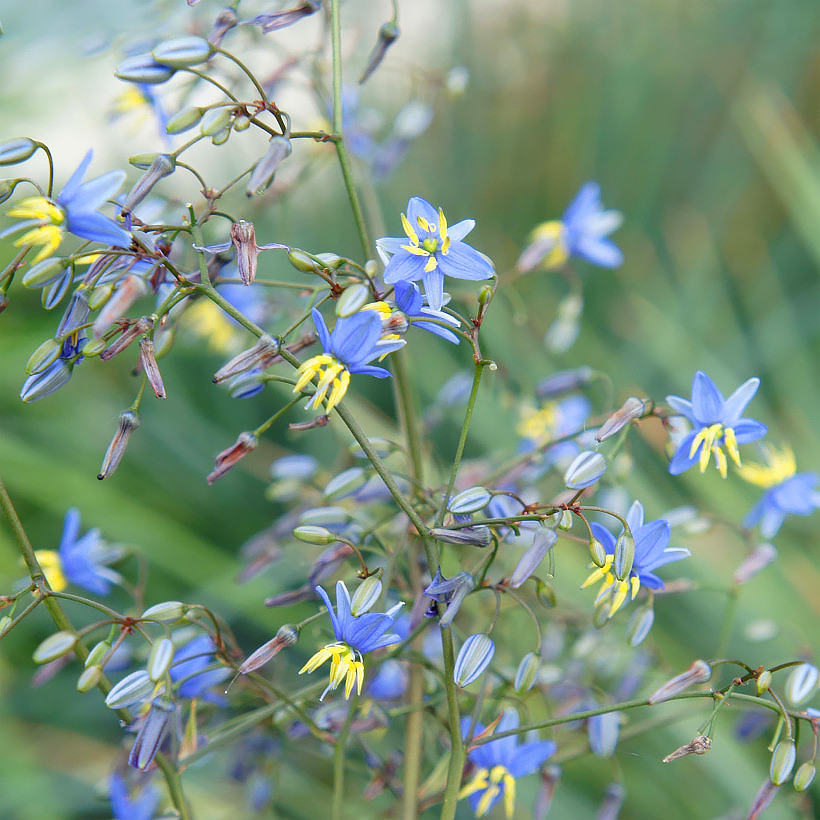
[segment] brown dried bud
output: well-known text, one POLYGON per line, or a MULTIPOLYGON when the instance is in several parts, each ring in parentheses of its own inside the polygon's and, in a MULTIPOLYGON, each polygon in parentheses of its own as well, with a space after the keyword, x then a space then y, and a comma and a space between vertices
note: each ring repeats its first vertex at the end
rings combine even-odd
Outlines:
POLYGON ((209 484, 213 484, 217 479, 221 477, 227 472, 243 457, 257 447, 258 441, 255 435, 250 432, 241 432, 235 443, 217 455, 214 468, 206 479, 209 484))
POLYGON ((133 410, 126 410, 120 415, 118 429, 111 441, 105 455, 97 479, 102 480, 113 474, 117 468, 123 456, 132 433, 138 428, 140 423, 139 417, 133 410))
POLYGON ((633 397, 628 398, 622 406, 606 420, 597 433, 595 437, 597 441, 602 442, 614 435, 631 422, 646 415, 647 405, 651 406, 651 402, 633 397))
POLYGON ((694 684, 700 683, 710 680, 712 673, 711 667, 704 660, 695 660, 685 672, 669 680, 654 692, 648 699, 649 705, 664 701, 684 691, 694 684))
POLYGON ((166 398, 166 394, 162 377, 155 358, 153 341, 149 337, 144 337, 139 340, 140 356, 140 363, 157 398, 166 398))
POLYGON ((279 340, 264 333, 252 347, 239 353, 216 372, 212 380, 216 385, 247 370, 257 367, 264 369, 271 364, 273 359, 278 356, 280 345, 279 340))
POLYGON ((240 674, 245 675, 259 668, 265 664, 283 649, 296 643, 299 636, 299 628, 293 625, 285 624, 277 631, 276 636, 257 649, 243 662, 239 669, 240 674))
POLYGON ((122 335, 100 353, 100 359, 106 361, 125 350, 136 338, 150 331, 153 326, 153 321, 148 317, 142 317, 129 327, 123 331, 122 335))
POLYGON ((250 285, 256 276, 258 250, 256 240, 254 223, 242 220, 232 225, 230 235, 236 250, 236 261, 239 275, 245 285, 250 285))
POLYGON ((693 754, 702 755, 709 751, 712 745, 712 740, 708 736, 698 735, 689 743, 681 746, 671 753, 665 756, 662 760, 663 764, 679 758, 693 754))
POLYGON ((288 424, 290 430, 299 432, 327 426, 329 419, 327 414, 322 414, 309 421, 288 424))

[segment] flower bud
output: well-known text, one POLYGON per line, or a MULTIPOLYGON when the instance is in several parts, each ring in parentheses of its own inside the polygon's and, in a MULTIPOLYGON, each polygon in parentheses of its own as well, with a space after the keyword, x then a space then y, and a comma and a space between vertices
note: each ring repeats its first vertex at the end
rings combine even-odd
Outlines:
POLYGON ((596 820, 616 820, 618 818, 626 796, 626 791, 622 785, 618 783, 610 783, 606 788, 603 800, 596 815, 596 820))
POLYGON ((150 620, 165 623, 172 623, 181 619, 186 614, 186 607, 182 602, 176 601, 165 601, 147 608, 140 617, 141 620, 150 620))
POLYGON ((38 664, 44 664, 62 657, 72 651, 77 641, 77 634, 67 631, 59 631, 49 636, 40 643, 35 650, 32 656, 34 662, 38 664))
POLYGON ((206 478, 208 483, 212 484, 226 473, 242 458, 257 447, 258 441, 256 437, 253 433, 245 431, 239 434, 235 443, 218 454, 215 461, 215 467, 206 478))
POLYGON ((0 618, 0 638, 4 636, 9 630, 13 622, 11 616, 5 615, 0 618))
POLYGON ((352 597, 350 609, 352 616, 356 617, 367 612, 377 602, 382 591, 382 583, 378 576, 374 575, 370 575, 360 583, 352 597))
POLYGON ((143 721, 131 750, 128 761, 130 766, 145 771, 152 763, 168 730, 175 707, 172 701, 163 698, 152 701, 148 712, 143 721))
POLYGON ((617 711, 592 716, 588 721, 587 726, 590 749, 598 758, 609 758, 614 754, 619 735, 620 725, 620 715, 617 711))
POLYGON ((351 494, 361 487, 368 478, 363 468, 359 467, 352 467, 339 474, 329 481, 324 489, 323 494, 329 500, 334 500, 345 497, 351 494))
POLYGON ((602 543, 597 539, 593 537, 590 541, 589 548, 590 556, 593 564, 599 568, 604 566, 606 562, 606 552, 602 543))
POLYGON ((59 279, 64 275, 66 268, 64 260, 58 257, 49 257, 33 265, 24 273, 21 279, 21 283, 24 287, 33 288, 41 288, 53 283, 59 279))
POLYGON ((748 814, 746 820, 757 820, 763 812, 770 804, 780 787, 774 785, 768 777, 767 777, 759 789, 754 798, 748 814))
POLYGON ((131 410, 127 410, 119 415, 118 428, 111 441, 103 459, 97 478, 101 481, 113 474, 121 461, 128 443, 133 432, 139 427, 140 422, 138 414, 131 410))
POLYGON ((31 355, 27 361, 25 371, 27 375, 31 375, 39 373, 46 369, 51 365, 59 358, 62 351, 62 342, 57 339, 48 339, 40 344, 31 355))
POLYGON ((87 290, 82 286, 75 290, 62 317, 55 334, 56 338, 63 339, 67 336, 77 331, 80 327, 86 323, 90 311, 90 307, 87 290))
POLYGON ((122 208, 123 212, 130 212, 140 203, 144 200, 160 179, 167 177, 174 172, 176 165, 176 159, 171 154, 157 154, 143 174, 125 198, 122 208))
POLYGON ((535 652, 529 652, 524 656, 519 664, 514 680, 514 688, 517 693, 521 694, 531 689, 534 684, 541 666, 541 659, 535 652))
POLYGON ((291 155, 292 148, 290 140, 286 136, 277 135, 271 139, 266 153, 256 164, 251 174, 246 187, 246 194, 249 198, 254 195, 263 193, 273 181, 275 173, 280 164, 291 155))
POLYGON ((162 41, 152 51, 152 55, 155 61, 163 65, 169 65, 179 69, 204 62, 210 58, 214 51, 212 45, 206 40, 197 36, 185 36, 162 41))
POLYGON ((568 531, 571 529, 573 521, 572 514, 569 510, 563 510, 557 520, 557 528, 563 531, 568 531))
POLYGON ((338 318, 344 318, 352 315, 362 308, 368 301, 370 294, 369 289, 364 285, 360 283, 356 283, 347 287, 337 300, 335 306, 335 312, 338 318))
POLYGON ((565 485, 570 489, 579 490, 588 487, 597 482, 606 470, 606 460, 602 454, 587 450, 579 454, 573 461, 567 470, 564 477, 565 485))
POLYGON ((85 693, 94 688, 99 682, 102 677, 103 670, 100 666, 92 665, 84 669, 77 681, 76 688, 78 692, 85 693))
POLYGON ((757 696, 760 696, 769 690, 772 679, 772 672, 768 669, 761 672, 756 679, 755 683, 757 696))
POLYGON ((37 401, 49 395, 67 383, 71 377, 72 371, 72 365, 67 364, 64 360, 59 359, 50 367, 40 373, 35 374, 26 379, 21 389, 20 398, 25 403, 37 401))
POLYGON ((301 272, 306 273, 314 273, 317 269, 317 263, 304 252, 297 249, 288 252, 287 257, 292 266, 301 272))
POLYGON ((763 569, 777 559, 778 555, 776 548, 771 543, 761 543, 744 559, 734 572, 733 579, 736 584, 741 585, 746 583, 763 569))
POLYGON ((460 545, 469 545, 481 547, 488 547, 492 541, 492 534, 489 528, 485 525, 478 525, 459 529, 439 528, 432 528, 431 533, 435 539, 450 543, 460 545))
POLYGON ((170 135, 175 135, 190 129, 199 123, 205 113, 205 109, 197 106, 183 109, 168 119, 166 126, 166 132, 170 135))
POLYGON ((172 640, 166 637, 162 637, 155 641, 150 652, 147 664, 147 670, 149 678, 155 682, 159 681, 169 669, 174 655, 174 646, 172 640))
POLYGON ((366 66, 359 79, 359 84, 363 84, 371 75, 381 63, 389 46, 399 37, 399 30, 397 26, 394 22, 390 21, 382 25, 379 31, 378 39, 369 56, 366 66))
POLYGON ((457 686, 464 687, 476 680, 485 670, 492 659, 495 649, 493 641, 487 633, 478 633, 469 636, 464 642, 455 661, 454 672, 454 679, 457 686))
POLYGON ((233 126, 233 130, 239 132, 245 131, 250 127, 251 123, 251 118, 243 114, 239 114, 234 117, 233 126))
POLYGON ((298 641, 299 633, 298 627, 287 624, 279 628, 275 637, 257 649, 243 662, 239 669, 240 674, 245 675, 263 666, 284 648, 293 645, 298 641))
POLYGON ((111 649, 111 644, 106 640, 97 643, 90 651, 84 662, 84 667, 88 668, 92 666, 103 666, 103 662, 106 656, 111 649))
POLYGON ((634 538, 629 530, 627 530, 620 535, 616 542, 612 570, 616 578, 620 581, 625 580, 629 575, 633 566, 635 554, 635 543, 634 538))
POLYGON ((688 670, 669 680, 654 692, 647 700, 650 705, 664 701, 684 691, 694 684, 705 682, 711 678, 712 671, 710 666, 705 661, 698 659, 693 662, 688 670))
POLYGON ((302 512, 299 517, 298 522, 299 526, 308 525, 315 525, 329 527, 339 527, 347 525, 349 523, 351 516, 345 508, 340 506, 326 506, 324 507, 311 508, 302 512))
POLYGON ((813 762, 808 761, 801 764, 794 776, 793 784, 796 791, 801 792, 807 790, 813 781, 816 774, 816 768, 813 762))
POLYGON ((810 663, 802 663, 792 669, 785 683, 784 693, 788 701, 795 706, 801 705, 811 697, 817 687, 818 681, 818 669, 810 663))
POLYGON ((211 136, 211 141, 213 145, 222 145, 229 139, 232 128, 231 124, 229 123, 211 136))
POLYGON ((101 360, 107 361, 122 352, 139 336, 150 331, 152 327, 152 320, 148 317, 142 317, 125 329, 120 337, 116 339, 100 353, 101 360))
POLYGON ((166 399, 166 394, 161 374, 155 357, 153 341, 147 337, 142 337, 139 342, 139 348, 140 352, 139 361, 154 392, 157 398, 166 399))
POLYGON ((145 670, 139 670, 125 677, 111 689, 105 699, 105 705, 113 710, 129 706, 143 700, 153 692, 155 685, 145 670))
POLYGON ((142 170, 148 169, 159 154, 155 152, 148 152, 130 156, 128 161, 130 165, 142 170))
POLYGON ((532 543, 522 555, 509 580, 509 586, 514 589, 520 587, 536 570, 541 562, 557 541, 557 533, 552 529, 542 527, 535 531, 532 543))
POLYGON ((0 166, 11 165, 20 163, 31 157, 37 149, 37 145, 33 140, 24 137, 10 140, 0 143, 0 166))
POLYGON ((213 46, 218 47, 221 43, 226 33, 235 27, 239 22, 239 18, 234 8, 226 7, 219 14, 214 22, 213 27, 207 39, 213 46))
POLYGON ((204 136, 213 136, 217 134, 230 124, 232 116, 232 112, 230 108, 226 107, 221 107, 208 110, 201 120, 200 127, 200 133, 204 136))
POLYGON ((645 605, 636 609, 631 618, 627 628, 627 639, 631 647, 636 647, 642 643, 651 629, 654 622, 654 611, 651 605, 645 605))
POLYGON ((633 396, 627 399, 620 409, 610 416, 604 423, 596 434, 595 438, 598 442, 602 442, 619 432, 628 424, 635 420, 644 416, 646 412, 647 401, 633 396))
POLYGON ((327 545, 333 543, 338 540, 337 536, 324 527, 307 525, 305 526, 300 526, 293 530, 293 534, 297 539, 306 543, 322 545, 327 545))
POLYGON ((120 80, 142 84, 161 84, 168 80, 177 70, 173 67, 156 62, 150 53, 129 57, 122 61, 117 68, 115 75, 120 80))
POLYGON ((238 374, 253 368, 265 369, 279 353, 280 345, 279 340, 267 334, 263 334, 252 347, 239 353, 216 372, 212 379, 213 383, 218 384, 238 374))
MULTIPOLYGON (((316 254, 316 257, 321 263, 323 267, 332 270, 337 270, 343 265, 345 260, 337 254, 330 252, 324 252, 316 254)), ((356 283, 360 285, 362 283, 356 283)))
POLYGON ((789 779, 794 766, 796 755, 796 748, 794 742, 790 739, 786 739, 777 744, 771 758, 769 776, 772 783, 777 786, 781 785, 789 779))
POLYGON ((536 396, 541 399, 547 399, 554 398, 581 388, 589 384, 594 376, 594 371, 590 368, 586 366, 557 372, 539 383, 535 389, 536 396))
POLYGON ((148 285, 142 277, 135 274, 128 274, 118 283, 111 298, 107 302, 98 315, 92 327, 92 335, 97 338, 103 335, 110 325, 122 316, 136 300, 148 292, 148 285))
POLYGON ((492 497, 491 493, 483 487, 478 486, 474 486, 459 493, 450 499, 448 506, 448 510, 455 515, 465 515, 477 512, 486 507, 492 497))

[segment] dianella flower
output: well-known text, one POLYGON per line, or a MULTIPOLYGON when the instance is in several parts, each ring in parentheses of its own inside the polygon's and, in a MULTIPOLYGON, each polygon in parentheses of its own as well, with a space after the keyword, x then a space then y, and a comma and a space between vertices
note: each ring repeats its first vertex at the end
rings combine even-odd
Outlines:
POLYGON ((518 259, 517 267, 520 272, 528 272, 539 266, 549 269, 561 268, 571 257, 578 256, 600 267, 617 268, 623 263, 623 252, 607 237, 621 225, 622 214, 615 210, 605 210, 602 205, 600 185, 592 180, 583 185, 564 213, 560 220, 552 220, 539 224, 532 233, 530 243, 518 259))
POLYGON ((413 197, 408 201, 407 214, 401 216, 406 237, 388 237, 377 240, 377 249, 385 265, 384 282, 391 285, 402 281, 423 281, 425 295, 430 308, 439 312, 444 302, 444 276, 472 280, 485 280, 495 275, 492 261, 462 241, 475 225, 474 219, 463 220, 449 227, 442 209, 436 211, 430 203, 420 197, 413 197))
POLYGON ((404 346, 405 341, 401 339, 382 339, 383 327, 379 313, 372 311, 361 311, 349 317, 339 318, 330 333, 320 312, 314 307, 312 314, 324 353, 314 356, 302 364, 297 372, 297 381, 292 392, 299 392, 316 376, 319 381, 315 392, 306 405, 306 409, 316 409, 327 398, 325 413, 329 413, 343 398, 349 386, 351 374, 356 373, 385 378, 390 376, 390 372, 384 368, 368 364, 374 359, 381 357, 404 346))
POLYGON ((820 494, 815 488, 819 477, 815 472, 796 473, 796 465, 793 451, 787 445, 780 450, 771 447, 764 450, 765 464, 745 464, 738 472, 746 481, 766 489, 763 496, 742 521, 744 527, 750 528, 759 524, 763 536, 770 539, 778 532, 787 515, 809 515, 820 506, 820 494))
POLYGON ((298 673, 312 672, 331 659, 330 680, 319 700, 323 700, 329 691, 335 689, 345 680, 345 697, 349 698, 355 683, 357 694, 361 693, 364 676, 363 654, 397 643, 401 640, 400 635, 386 631, 393 626, 395 618, 403 603, 398 604, 384 613, 367 612, 359 615, 352 615, 350 596, 344 582, 338 581, 336 587, 337 606, 335 613, 325 589, 317 586, 315 590, 327 607, 333 628, 336 641, 327 645, 314 654, 298 673))
POLYGON ((644 507, 636 500, 625 517, 634 541, 634 556, 630 571, 620 579, 616 575, 616 558, 617 540, 611 532, 598 523, 592 523, 592 530, 595 537, 603 546, 605 553, 605 564, 595 568, 581 588, 603 581, 596 600, 596 606, 608 601, 609 605, 608 616, 612 617, 628 599, 634 600, 642 584, 650 589, 664 589, 664 583, 653 571, 664 565, 688 557, 690 553, 689 549, 669 547, 671 527, 668 521, 662 519, 644 523, 644 507))
POLYGON ((726 399, 705 372, 698 370, 693 380, 691 401, 678 396, 667 396, 667 402, 673 410, 686 418, 695 427, 681 441, 669 465, 669 473, 678 475, 697 463, 703 474, 712 456, 722 477, 726 478, 728 471, 727 453, 737 467, 741 467, 738 445, 751 442, 761 438, 767 433, 767 427, 756 420, 740 417, 757 391, 760 381, 756 378, 749 378, 726 399))
MULTIPOLYGON (((442 310, 435 310, 426 305, 426 299, 421 293, 418 287, 412 282, 401 281, 395 283, 394 294, 396 307, 411 321, 412 325, 429 332, 455 344, 459 343, 459 338, 451 330, 435 322, 425 321, 425 319, 435 319, 446 323, 452 327, 458 328, 460 324, 459 320, 442 310)), ((443 303, 445 305, 450 298, 445 293, 443 303)))
POLYGON ((23 220, 0 234, 0 238, 21 230, 27 231, 14 242, 16 247, 30 245, 40 248, 32 263, 36 263, 51 255, 58 247, 66 231, 82 238, 124 248, 130 245, 130 234, 110 219, 98 212, 99 208, 116 193, 125 178, 123 171, 112 171, 82 184, 83 178, 91 162, 93 152, 89 151, 57 197, 53 199, 42 196, 28 197, 7 211, 9 216, 22 218, 23 220))
MULTIPOLYGON (((499 799, 503 798, 506 819, 513 818, 515 802, 516 780, 536 771, 557 749, 553 740, 528 742, 519 745, 515 735, 497 739, 471 749, 466 757, 477 768, 472 779, 461 790, 459 797, 469 797, 472 808, 477 818, 485 816, 499 799)), ((496 731, 500 733, 517 729, 519 725, 519 714, 513 709, 507 709, 499 721, 496 731)), ((471 718, 462 718, 462 734, 466 736, 470 730, 471 718)), ((485 728, 482 724, 475 724, 473 736, 481 735, 485 728)))
POLYGON ((153 820, 160 801, 160 795, 154 788, 149 786, 133 796, 130 795, 125 781, 119 774, 114 773, 109 780, 109 796, 111 803, 111 810, 115 820, 153 820))

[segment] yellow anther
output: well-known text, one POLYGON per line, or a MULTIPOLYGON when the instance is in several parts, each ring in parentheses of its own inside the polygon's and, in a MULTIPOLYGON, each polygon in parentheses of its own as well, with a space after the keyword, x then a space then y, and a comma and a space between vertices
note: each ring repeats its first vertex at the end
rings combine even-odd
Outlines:
POLYGON ((183 313, 185 325, 195 333, 207 339, 209 346, 215 350, 225 352, 229 351, 236 336, 236 326, 230 323, 222 311, 215 303, 205 299, 197 301, 183 313))
POLYGON ((728 427, 724 431, 724 442, 729 455, 738 468, 742 467, 741 463, 737 440, 734 428, 728 427))
POLYGON ((28 231, 20 237, 14 243, 14 247, 20 247, 28 245, 37 246, 42 246, 41 249, 32 261, 33 265, 51 255, 59 246, 62 238, 62 229, 56 225, 49 224, 34 228, 28 231))
POLYGON ((722 478, 726 479, 728 475, 728 461, 726 456, 722 449, 718 446, 713 447, 715 463, 718 470, 722 478))
POLYGON ((631 591, 631 600, 634 600, 640 588, 640 580, 638 575, 633 574, 630 579, 631 591))
POLYGON ((342 400, 348 388, 350 381, 350 374, 348 370, 344 369, 339 376, 334 382, 327 401, 326 408, 326 412, 330 413, 335 406, 342 400))
POLYGON ((501 790, 499 786, 495 784, 493 784, 486 789, 482 795, 476 807, 476 816, 481 817, 487 814, 494 800, 501 790))
POLYGON ((402 245, 401 248, 407 251, 412 254, 419 256, 430 256, 429 252, 425 249, 421 247, 414 245, 402 245))
POLYGON ((437 261, 435 256, 431 255, 424 267, 424 271, 425 273, 433 271, 437 266, 437 261))
POLYGON ((569 250, 566 240, 566 229, 561 221, 553 220, 542 223, 535 228, 532 234, 532 242, 552 245, 541 260, 541 264, 544 268, 553 269, 561 267, 569 258, 569 250))
POLYGON ((521 420, 517 428, 517 433, 524 437, 540 443, 545 442, 553 437, 555 431, 561 419, 560 409, 556 403, 551 402, 538 409, 528 405, 521 409, 521 420))
POLYGON ((758 486, 769 488, 781 483, 795 474, 796 470, 796 464, 793 451, 786 445, 779 451, 773 447, 764 449, 765 464, 746 464, 739 469, 739 473, 743 479, 758 486))
POLYGON ((611 589, 614 584, 618 583, 613 573, 607 573, 596 597, 593 603, 594 606, 598 606, 607 596, 611 594, 611 589))
POLYGON ((301 365, 297 371, 297 382, 292 392, 298 392, 302 390, 313 377, 319 373, 325 367, 336 362, 335 358, 327 354, 320 354, 309 359, 301 365))
POLYGON ((447 233, 447 222, 444 214, 442 209, 440 208, 438 212, 438 220, 439 234, 442 241, 446 240, 448 238, 447 233))
POLYGON ((462 787, 459 793, 459 799, 469 796, 480 790, 487 788, 488 784, 489 770, 485 768, 481 768, 476 773, 472 781, 462 787))
POLYGON ((67 586, 67 580, 63 572, 58 552, 54 550, 36 550, 35 555, 42 569, 48 584, 54 592, 62 592, 67 586))
POLYGON ((419 215, 416 220, 419 227, 422 230, 429 233, 431 229, 431 225, 426 219, 419 215))
POLYGON ((612 617, 624 603, 626 599, 629 590, 629 586, 626 581, 618 581, 616 585, 609 611, 609 617, 612 617))
POLYGON ((515 800, 515 779, 507 770, 503 777, 504 796, 505 814, 508 819, 509 820, 513 817, 515 800))
POLYGON ((7 212, 9 216, 41 220, 56 225, 62 224, 65 220, 65 213, 61 207, 53 201, 41 196, 27 197, 7 212))
POLYGON ((614 559, 614 555, 605 555, 605 562, 603 566, 594 570, 582 584, 581 589, 589 587, 610 574, 611 566, 614 559))
POLYGON ((414 246, 419 246, 419 241, 418 236, 407 218, 405 214, 401 214, 402 225, 406 235, 414 246))
POLYGON ((379 301, 377 302, 369 303, 363 306, 360 310, 370 310, 378 313, 383 323, 383 324, 389 320, 392 314, 392 308, 386 301, 379 301))

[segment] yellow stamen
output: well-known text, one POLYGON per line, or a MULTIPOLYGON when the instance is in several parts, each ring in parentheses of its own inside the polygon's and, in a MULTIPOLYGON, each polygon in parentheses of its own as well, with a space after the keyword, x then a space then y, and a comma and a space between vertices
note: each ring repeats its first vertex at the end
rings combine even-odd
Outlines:
POLYGON ((796 471, 796 464, 794 454, 789 446, 785 445, 779 452, 776 448, 766 448, 763 452, 766 464, 745 464, 738 471, 743 479, 758 486, 766 488, 776 486, 794 475, 796 471))
POLYGON ((425 249, 421 247, 412 245, 402 245, 401 248, 407 251, 412 254, 419 256, 430 256, 429 252, 425 249))
POLYGON ((63 591, 67 587, 68 583, 62 570, 59 554, 56 550, 36 550, 35 555, 42 569, 48 584, 54 592, 59 592, 63 591))
POLYGON ((402 212, 401 219, 403 228, 412 245, 417 246, 419 245, 419 238, 406 216, 402 212))
POLYGON ((360 310, 370 310, 378 313, 383 323, 386 323, 390 318, 392 314, 392 309, 388 303, 384 301, 379 301, 377 302, 369 303, 363 306, 360 310))
POLYGON ((485 790, 478 803, 476 809, 476 816, 481 817, 487 814, 492 803, 501 790, 497 784, 492 784, 485 790))
POLYGON ((728 475, 728 462, 725 454, 719 446, 714 446, 713 449, 716 466, 722 478, 726 479, 728 475))
POLYGON ((476 792, 487 788, 488 784, 489 770, 485 768, 481 768, 476 773, 472 781, 462 787, 459 793, 459 799, 470 796, 476 792))
POLYGON ((633 574, 630 579, 631 591, 631 600, 634 600, 640 588, 640 578, 636 575, 633 574))
POLYGON ((612 617, 625 602, 629 589, 629 584, 625 581, 619 581, 616 585, 612 602, 609 611, 609 617, 612 617))
POLYGON ((552 438, 561 420, 561 414, 559 406, 554 402, 549 402, 539 409, 529 406, 524 406, 521 410, 521 420, 517 427, 517 433, 521 436, 540 443, 545 442, 552 438))
POLYGON ((14 243, 14 247, 21 247, 27 245, 38 246, 42 246, 41 249, 32 261, 33 265, 51 255, 59 246, 62 238, 62 229, 56 225, 42 225, 28 231, 20 237, 14 243))
POLYGON ((601 567, 594 570, 582 584, 581 589, 586 588, 596 583, 610 572, 612 562, 614 559, 614 555, 605 555, 605 564, 601 567))
POLYGON ((450 242, 450 238, 447 233, 447 222, 442 209, 440 208, 438 213, 438 217, 439 234, 442 241, 442 254, 445 255, 449 252, 450 242))
POLYGON ((515 779, 506 769, 503 777, 504 793, 505 814, 508 819, 509 820, 513 817, 515 800, 515 779))
POLYGON ((338 378, 334 380, 333 387, 329 395, 326 406, 326 412, 330 413, 333 409, 342 399, 346 393, 350 382, 350 374, 348 370, 344 369, 341 373, 338 378))
POLYGON ((569 258, 569 250, 565 237, 565 229, 562 223, 556 219, 542 223, 535 228, 532 234, 532 242, 539 242, 552 241, 552 246, 541 261, 542 268, 553 269, 563 266, 569 258))
POLYGON ((56 225, 62 224, 65 220, 65 214, 62 208, 53 201, 41 196, 28 197, 7 211, 9 216, 41 220, 56 225))
POLYGON ((420 229, 426 232, 430 232, 431 228, 430 223, 426 219, 421 216, 417 216, 417 223, 420 229))
POLYGON ((437 261, 435 256, 431 255, 424 267, 424 271, 425 273, 433 271, 437 266, 437 261))
POLYGON ((741 463, 737 440, 735 432, 733 428, 729 427, 724 430, 724 441, 727 451, 735 464, 738 468, 742 467, 741 463))

